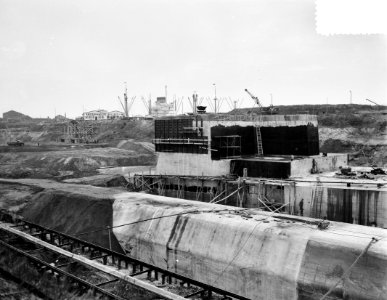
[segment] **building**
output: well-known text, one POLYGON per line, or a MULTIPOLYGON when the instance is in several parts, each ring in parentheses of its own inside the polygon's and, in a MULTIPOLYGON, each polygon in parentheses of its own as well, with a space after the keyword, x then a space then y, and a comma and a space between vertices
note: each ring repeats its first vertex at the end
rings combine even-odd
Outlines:
POLYGON ((107 110, 99 109, 100 110, 95 110, 83 113, 82 116, 84 120, 104 120, 108 119, 108 112, 107 110))
MULTIPOLYGON (((319 156, 319 146, 317 117, 310 115, 267 115, 261 116, 257 119, 237 119, 239 117, 204 114, 202 115, 183 116, 161 118, 155 120, 155 137, 154 141, 159 157, 159 162, 156 170, 161 174, 175 172, 180 175, 199 176, 204 174, 208 176, 223 176, 231 173, 242 176, 243 168, 247 168, 250 176, 276 178, 285 178, 302 172, 296 165, 300 157, 307 160, 311 170, 312 168, 312 160, 318 161, 320 165, 320 170, 327 171, 331 170, 322 162, 333 159, 319 156), (258 147, 263 147, 264 157, 258 155, 258 147), (261 137, 260 146, 257 137, 258 133, 261 137), (292 160, 291 155, 298 158, 292 160)), ((337 155, 336 159, 343 160, 341 165, 346 165, 347 155, 337 155)))
POLYGON ((319 153, 318 123, 316 115, 264 115, 253 117, 248 116, 203 114, 187 116, 166 117, 155 119, 155 149, 158 154, 158 161, 155 175, 134 176, 133 183, 135 189, 143 189, 147 192, 167 196, 207 202, 220 201, 224 204, 248 208, 261 208, 265 210, 276 210, 290 214, 350 223, 387 228, 387 202, 381 199, 387 199, 387 175, 373 175, 370 168, 362 170, 356 168, 349 177, 339 171, 346 169, 348 162, 347 154, 331 153, 319 153))
POLYGON ((123 112, 115 110, 115 111, 108 112, 107 119, 122 119, 126 116, 125 115, 123 112))
POLYGON ((54 117, 54 121, 57 122, 67 122, 69 119, 66 118, 68 117, 61 115, 57 115, 54 117))
POLYGON ((109 111, 101 109, 99 110, 95 110, 87 112, 84 112, 82 116, 83 120, 98 120, 117 119, 121 119, 125 116, 123 112, 115 110, 116 111, 107 112, 109 111))

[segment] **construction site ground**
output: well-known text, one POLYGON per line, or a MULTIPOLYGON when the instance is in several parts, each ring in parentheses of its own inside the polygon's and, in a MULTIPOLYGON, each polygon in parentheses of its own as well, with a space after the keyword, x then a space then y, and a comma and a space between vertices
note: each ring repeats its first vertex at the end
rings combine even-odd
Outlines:
MULTIPOLYGON (((126 175, 130 172, 139 172, 150 173, 158 160, 151 141, 154 135, 153 120, 120 120, 96 122, 98 144, 69 144, 59 142, 65 123, 44 122, 31 120, 19 123, 10 123, 0 120, 0 178, 34 178, 51 179, 73 183, 72 188, 76 190, 89 189, 84 184, 106 186, 110 179, 123 184, 122 178, 113 177, 117 174, 126 175), (7 147, 7 142, 18 139, 25 143, 24 147, 7 147)), ((280 109, 280 113, 293 114, 302 111, 318 114, 319 124, 320 152, 333 152, 350 153, 350 166, 368 166, 372 164, 381 167, 387 167, 387 115, 370 106, 349 110, 346 106, 313 107, 314 111, 305 106, 292 110, 280 109)), ((81 208, 79 199, 72 197, 70 201, 65 194, 53 196, 48 193, 39 202, 42 206, 32 204, 42 189, 28 185, 3 183, 0 192, 0 208, 16 212, 45 225, 70 234, 104 226, 111 226, 111 205, 106 201, 99 201, 95 199, 104 195, 94 195, 88 199, 83 198, 81 208), (84 218, 83 212, 87 210, 90 218, 84 218), (65 202, 66 206, 59 208, 54 206, 65 202)), ((1 293, 11 293, 15 291, 12 282, 0 275, 0 284, 4 283, 6 287, 1 293)), ((107 235, 90 236, 90 240, 107 246, 107 235)), ((119 250, 118 242, 114 240, 114 246, 119 250)))

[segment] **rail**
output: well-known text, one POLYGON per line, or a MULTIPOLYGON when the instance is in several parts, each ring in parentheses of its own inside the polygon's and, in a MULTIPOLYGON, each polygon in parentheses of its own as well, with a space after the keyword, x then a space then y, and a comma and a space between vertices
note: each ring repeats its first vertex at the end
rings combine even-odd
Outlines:
POLYGON ((184 284, 188 287, 193 286, 201 290, 184 296, 184 298, 189 298, 199 294, 203 297, 207 297, 207 299, 211 299, 213 293, 223 296, 223 299, 248 299, 244 297, 198 281, 142 261, 126 255, 80 239, 39 225, 25 220, 21 217, 17 215, 13 215, 3 210, 0 210, 0 221, 3 221, 14 224, 13 227, 20 228, 29 231, 30 235, 56 246, 60 247, 64 247, 74 254, 74 250, 80 250, 83 255, 88 255, 90 260, 101 260, 105 266, 108 262, 119 269, 130 269, 132 273, 128 276, 136 276, 147 273, 147 280, 157 280, 161 279, 162 284, 172 284, 173 281, 178 281, 183 288, 184 284))
POLYGON ((208 140, 207 138, 203 139, 189 138, 166 138, 160 139, 162 138, 156 138, 158 139, 154 139, 151 141, 155 144, 191 144, 202 145, 206 145, 208 144, 208 140))
POLYGON ((85 280, 72 274, 61 269, 57 266, 55 266, 24 251, 12 245, 8 242, 0 240, 0 245, 12 251, 25 258, 40 270, 44 269, 45 272, 50 271, 52 275, 54 273, 58 281, 60 276, 65 277, 69 280, 79 285, 79 289, 84 288, 90 290, 92 290, 94 295, 99 294, 110 299, 121 300, 125 300, 125 299, 106 290, 100 287, 85 280))

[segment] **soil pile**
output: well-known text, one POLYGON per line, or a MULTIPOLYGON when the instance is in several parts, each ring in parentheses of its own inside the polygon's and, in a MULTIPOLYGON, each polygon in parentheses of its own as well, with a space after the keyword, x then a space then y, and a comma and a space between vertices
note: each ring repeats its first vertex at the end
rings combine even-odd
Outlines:
POLYGON ((60 179, 74 177, 83 177, 97 174, 97 169, 101 167, 112 166, 154 165, 156 161, 155 155, 145 148, 141 151, 137 151, 113 148, 108 147, 106 148, 82 149, 69 149, 62 151, 24 152, 9 152, 0 154, 0 177, 9 178, 56 178, 60 179))
MULTIPOLYGON (((60 186, 65 188, 59 189, 55 189, 55 184, 49 183, 46 187, 44 181, 35 181, 38 182, 43 182, 42 185, 28 184, 23 184, 0 181, 0 205, 2 209, 14 212, 22 216, 27 220, 45 227, 68 234, 77 236, 84 240, 109 248, 109 233, 106 226, 112 226, 112 207, 113 201, 110 195, 112 191, 108 193, 94 186, 90 192, 91 186, 70 184, 60 186)), ((121 248, 113 234, 111 234, 111 238, 112 248, 117 251, 122 252, 121 248)))

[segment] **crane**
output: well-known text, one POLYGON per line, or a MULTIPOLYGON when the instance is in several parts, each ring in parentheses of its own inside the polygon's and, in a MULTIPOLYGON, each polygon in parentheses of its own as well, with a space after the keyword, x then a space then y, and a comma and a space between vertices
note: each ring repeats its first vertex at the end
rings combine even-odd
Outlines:
POLYGON ((368 101, 378 106, 380 105, 375 102, 369 99, 365 99, 368 101))
MULTIPOLYGON (((124 97, 124 103, 122 102, 120 97, 118 95, 118 98, 120 102, 124 112, 125 117, 129 117, 128 99, 127 94, 127 86, 126 82, 124 82, 125 86, 124 97)), ((132 100, 134 100, 133 98, 132 100)))
POLYGON ((256 103, 260 108, 261 110, 262 108, 262 106, 260 102, 258 97, 254 96, 250 91, 247 90, 249 89, 245 89, 245 92, 249 94, 249 95, 256 103))
POLYGON ((259 98, 255 96, 247 89, 245 89, 245 92, 249 94, 249 95, 256 103, 259 107, 261 113, 272 114, 278 114, 279 110, 278 107, 274 107, 272 104, 268 107, 263 107, 259 100, 259 98))

